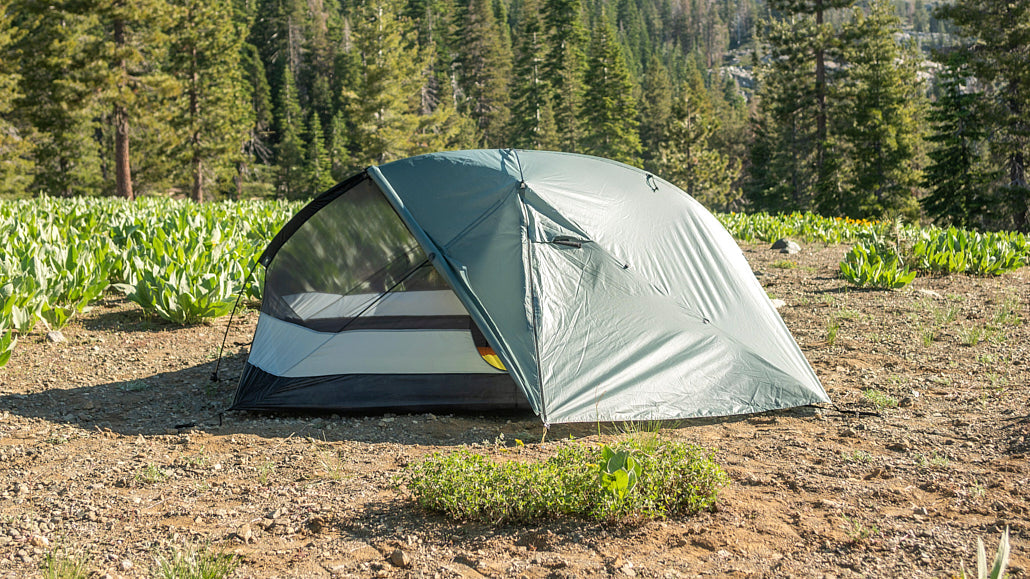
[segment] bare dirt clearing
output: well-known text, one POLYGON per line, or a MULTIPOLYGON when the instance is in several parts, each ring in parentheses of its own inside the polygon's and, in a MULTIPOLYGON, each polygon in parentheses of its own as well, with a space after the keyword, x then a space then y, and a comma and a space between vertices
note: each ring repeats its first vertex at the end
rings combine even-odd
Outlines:
POLYGON ((226 320, 210 326, 176 327, 147 320, 133 304, 111 297, 64 330, 68 343, 49 343, 38 333, 23 339, 0 380, 0 577, 34 577, 46 552, 85 553, 99 576, 152 577, 155 556, 207 547, 241 555, 236 577, 542 577, 641 576, 949 577, 974 563, 976 538, 983 536, 991 552, 1005 526, 1012 527, 1012 577, 1025 577, 1030 564, 1025 540, 1030 514, 1028 386, 1030 378, 1030 269, 995 278, 951 277, 917 279, 910 290, 891 292, 849 290, 835 272, 844 247, 807 246, 800 255, 783 255, 764 246, 744 246, 745 253, 769 294, 786 302, 781 314, 837 405, 872 412, 880 404, 899 403, 871 417, 807 408, 755 416, 684 422, 663 435, 713 448, 734 482, 721 493, 719 512, 684 519, 615 526, 568 520, 529 526, 462 525, 418 511, 394 482, 408 464, 432 452, 468 445, 491 455, 514 452, 508 445, 522 438, 527 456, 547 456, 571 437, 590 442, 612 439, 614 429, 594 425, 556 426, 540 445, 541 423, 531 414, 452 415, 287 416, 229 413, 220 425, 218 413, 229 405, 257 318, 251 311, 234 323, 217 385, 209 380, 226 320))

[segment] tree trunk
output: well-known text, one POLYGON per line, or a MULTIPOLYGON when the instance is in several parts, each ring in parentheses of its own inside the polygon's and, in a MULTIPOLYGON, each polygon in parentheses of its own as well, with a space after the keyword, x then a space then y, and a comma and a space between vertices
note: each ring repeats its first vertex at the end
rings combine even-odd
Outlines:
POLYGON ((191 135, 193 182, 192 199, 198 203, 204 203, 203 177, 202 173, 203 167, 199 142, 201 137, 198 128, 200 124, 199 111, 199 79, 197 59, 197 48, 193 46, 191 56, 191 85, 189 97, 189 112, 193 131, 191 135))
MULTIPOLYGON (((115 169, 116 191, 118 196, 130 200, 134 199, 130 162, 129 141, 129 120, 127 111, 122 104, 116 103, 114 107, 115 137, 115 169)), ((117 47, 122 47, 125 43, 125 26, 123 20, 114 20, 114 41, 117 47)), ((118 63, 123 78, 127 77, 127 67, 124 59, 118 63)))
POLYGON ((822 29, 824 18, 822 1, 818 0, 815 5, 815 13, 817 33, 815 56, 815 70, 816 78, 815 87, 817 107, 817 135, 816 140, 817 154, 816 163, 817 175, 822 175, 824 159, 824 147, 827 135, 826 94, 825 63, 825 52, 823 44, 822 29))

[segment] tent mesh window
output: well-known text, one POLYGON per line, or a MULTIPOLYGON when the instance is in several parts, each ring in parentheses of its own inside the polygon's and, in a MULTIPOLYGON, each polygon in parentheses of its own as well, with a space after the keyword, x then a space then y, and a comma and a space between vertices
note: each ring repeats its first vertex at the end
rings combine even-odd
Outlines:
MULTIPOLYGON (((267 270, 262 311, 279 319, 322 332, 337 332, 353 329, 413 328, 428 324, 448 324, 448 320, 426 319, 450 316, 431 316, 434 299, 453 295, 448 285, 427 260, 425 253, 391 206, 371 180, 365 179, 313 215, 279 249, 267 270)), ((467 315, 461 320, 451 320, 449 324, 467 324, 467 315)))

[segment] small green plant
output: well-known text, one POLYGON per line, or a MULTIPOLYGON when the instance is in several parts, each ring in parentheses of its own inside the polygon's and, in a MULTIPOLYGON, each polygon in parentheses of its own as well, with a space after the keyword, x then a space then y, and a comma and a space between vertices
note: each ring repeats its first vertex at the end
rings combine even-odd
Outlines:
POLYGON ((437 453, 422 462, 408 467, 406 485, 421 508, 444 513, 460 521, 525 522, 564 516, 600 520, 615 520, 627 517, 656 519, 678 514, 691 514, 714 508, 718 491, 728 483, 728 477, 714 461, 712 453, 692 445, 662 440, 647 452, 631 438, 612 447, 594 448, 581 443, 565 444, 551 458, 539 461, 512 460, 496 462, 482 455, 463 450, 448 454, 437 453))
POLYGON ((847 463, 868 463, 872 461, 872 455, 864 451, 857 450, 850 453, 843 451, 841 453, 842 460, 847 463))
POLYGON ((223 579, 227 577, 239 566, 240 562, 236 555, 213 551, 205 547, 200 549, 192 549, 185 551, 177 550, 169 556, 160 556, 156 558, 156 576, 166 579, 223 579))
POLYGON ((91 575, 89 568, 90 558, 85 555, 72 555, 51 551, 45 555, 40 565, 42 578, 47 579, 88 579, 91 575))
POLYGON ((146 390, 149 388, 149 384, 143 380, 137 379, 122 383, 119 387, 120 390, 124 392, 137 392, 146 390))
POLYGON ((275 461, 267 460, 258 467, 258 480, 263 485, 267 484, 271 475, 275 473, 276 467, 275 461))
POLYGON ((932 456, 928 457, 923 454, 916 454, 915 457, 917 464, 922 468, 935 468, 942 469, 947 468, 950 464, 950 460, 944 455, 934 452, 932 456))
POLYGON ((1008 325, 1017 325, 1022 321, 1016 312, 1019 305, 1018 298, 1012 296, 1008 296, 995 312, 992 318, 993 324, 1001 326, 1008 325))
POLYGON ((841 515, 844 525, 845 532, 852 541, 856 543, 860 543, 880 534, 878 526, 874 524, 867 526, 857 519, 853 519, 845 515, 841 515))
POLYGON ((958 335, 960 343, 967 346, 975 346, 985 339, 989 336, 989 331, 985 328, 976 326, 959 330, 958 335))
MULTIPOLYGON (((1010 554, 1009 531, 1007 526, 1001 537, 994 561, 990 569, 988 567, 985 547, 982 539, 978 537, 977 558, 977 572, 976 579, 1002 579, 1005 575, 1005 571, 1009 561, 1010 554)), ((967 579, 966 571, 963 563, 960 563, 960 579, 967 579)))
POLYGON ((633 457, 629 448, 615 450, 604 444, 601 453, 601 460, 599 465, 599 477, 601 486, 612 493, 613 497, 621 501, 625 499, 627 494, 635 487, 640 478, 642 470, 640 465, 633 457))
POLYGON ((863 397, 869 402, 878 410, 883 410, 889 408, 894 408, 898 406, 898 399, 874 389, 866 389, 863 393, 863 397))
POLYGON ((838 336, 840 325, 839 321, 835 318, 831 317, 826 326, 826 341, 828 345, 834 345, 838 336))
POLYGON ((145 484, 154 484, 162 482, 168 478, 169 474, 152 463, 149 463, 137 472, 136 476, 136 480, 145 484))
POLYGON ((798 265, 796 262, 789 260, 779 260, 770 264, 770 267, 781 269, 794 269, 798 267, 798 265))

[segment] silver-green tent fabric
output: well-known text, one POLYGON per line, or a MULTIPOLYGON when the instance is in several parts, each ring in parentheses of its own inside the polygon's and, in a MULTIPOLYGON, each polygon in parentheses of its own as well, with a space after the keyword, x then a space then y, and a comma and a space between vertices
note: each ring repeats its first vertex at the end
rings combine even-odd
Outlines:
POLYGON ((519 150, 480 150, 430 154, 369 168, 367 174, 389 202, 499 357, 535 412, 547 423, 667 419, 744 414, 830 401, 821 384, 750 269, 736 243, 712 215, 688 195, 658 176, 615 162, 583 155, 519 150))

